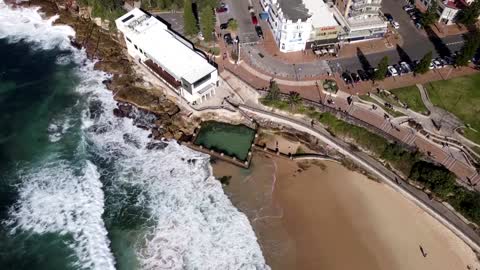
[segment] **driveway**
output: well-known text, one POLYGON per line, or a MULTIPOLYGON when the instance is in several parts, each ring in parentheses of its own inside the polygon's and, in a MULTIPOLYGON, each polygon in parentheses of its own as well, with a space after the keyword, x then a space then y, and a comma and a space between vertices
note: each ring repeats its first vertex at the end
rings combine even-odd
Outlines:
MULTIPOLYGON (((228 11, 226 12, 217 14, 220 24, 228 21, 228 19, 233 18, 238 22, 238 28, 237 33, 239 37, 241 43, 255 43, 259 41, 259 37, 257 36, 253 23, 252 25, 251 16, 248 10, 249 0, 225 0, 221 2, 227 3, 228 11)), ((259 10, 256 10, 256 15, 259 21, 258 14, 259 10)))

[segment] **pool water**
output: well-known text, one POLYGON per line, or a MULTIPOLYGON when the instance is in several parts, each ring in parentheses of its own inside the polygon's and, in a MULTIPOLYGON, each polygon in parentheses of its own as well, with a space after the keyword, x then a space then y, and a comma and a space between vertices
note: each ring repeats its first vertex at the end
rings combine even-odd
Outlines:
POLYGON ((226 154, 226 155, 235 157, 240 160, 244 161, 247 159, 249 151, 255 135, 255 130, 252 129, 244 125, 233 125, 225 123, 211 121, 203 122, 197 137, 194 142, 196 144, 212 150, 226 154))

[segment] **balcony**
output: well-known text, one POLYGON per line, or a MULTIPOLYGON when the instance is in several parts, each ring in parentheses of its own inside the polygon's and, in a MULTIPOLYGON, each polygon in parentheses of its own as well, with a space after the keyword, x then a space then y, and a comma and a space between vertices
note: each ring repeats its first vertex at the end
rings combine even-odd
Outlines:
POLYGON ((178 90, 178 89, 181 85, 181 82, 177 80, 165 70, 163 69, 150 59, 147 59, 147 60, 143 62, 148 68, 158 76, 169 84, 174 88, 178 90))
POLYGON ((360 9, 368 7, 372 7, 379 8, 381 7, 381 4, 379 3, 369 3, 365 1, 359 1, 357 2, 353 2, 351 6, 352 9, 360 9))

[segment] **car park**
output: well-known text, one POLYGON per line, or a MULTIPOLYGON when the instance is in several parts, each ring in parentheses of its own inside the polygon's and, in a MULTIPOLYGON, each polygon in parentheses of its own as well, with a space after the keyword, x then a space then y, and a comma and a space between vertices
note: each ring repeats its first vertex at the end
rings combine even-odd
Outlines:
POLYGON ((365 81, 369 79, 369 76, 367 72, 363 70, 357 70, 357 73, 362 81, 365 81))
POLYGON ((351 77, 347 72, 343 72, 342 75, 342 79, 343 79, 345 83, 350 84, 352 83, 352 79, 351 77))
POLYGON ((255 25, 255 30, 257 34, 258 37, 263 38, 263 33, 262 29, 258 24, 256 27, 255 25))
POLYGON ((355 83, 357 83, 361 80, 358 74, 356 73, 351 73, 351 77, 355 83))
POLYGON ((395 21, 391 21, 391 25, 396 29, 399 29, 400 27, 399 23, 395 21))
POLYGON ((387 69, 389 74, 394 77, 399 75, 397 70, 392 66, 388 66, 387 69))
POLYGON ((229 44, 229 45, 233 44, 233 39, 230 33, 228 33, 223 36, 225 43, 229 44))

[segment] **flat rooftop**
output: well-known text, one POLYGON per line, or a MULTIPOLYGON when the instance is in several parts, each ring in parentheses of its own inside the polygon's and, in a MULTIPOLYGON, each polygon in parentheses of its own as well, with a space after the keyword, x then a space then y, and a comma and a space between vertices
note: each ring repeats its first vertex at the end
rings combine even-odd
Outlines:
POLYGON ((186 80, 190 83, 193 83, 216 70, 204 57, 187 45, 187 41, 175 34, 162 22, 139 9, 135 8, 119 18, 115 21, 118 29, 124 33, 124 35, 130 38, 134 44, 148 54, 148 57, 155 61, 171 74, 179 79, 182 78, 186 80))
POLYGON ((302 21, 306 21, 310 16, 309 11, 305 6, 303 2, 303 0, 277 0, 278 3, 280 7, 283 12, 284 17, 288 20, 292 20, 294 22, 298 21, 299 19, 302 21))
POLYGON ((304 5, 309 11, 311 15, 313 27, 317 28, 320 27, 337 26, 339 25, 335 18, 333 14, 329 9, 327 5, 321 0, 303 0, 304 5))

